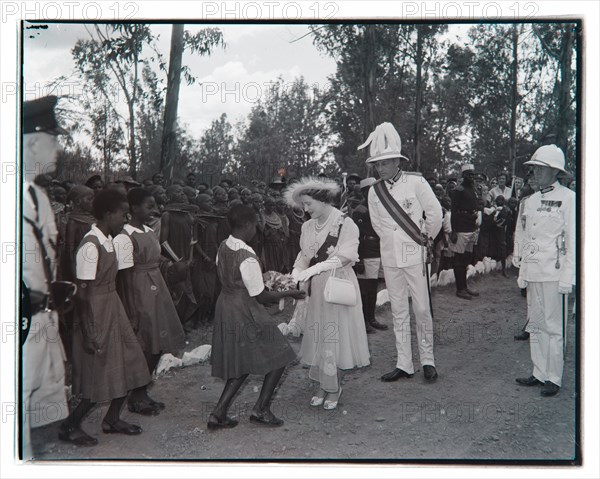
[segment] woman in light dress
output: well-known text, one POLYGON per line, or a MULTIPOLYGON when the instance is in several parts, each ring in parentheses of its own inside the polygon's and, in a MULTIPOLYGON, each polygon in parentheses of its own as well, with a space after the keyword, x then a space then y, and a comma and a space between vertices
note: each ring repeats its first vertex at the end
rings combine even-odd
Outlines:
POLYGON ((311 401, 311 406, 322 406, 328 410, 336 408, 342 392, 340 371, 370 365, 370 358, 358 283, 352 267, 358 260, 359 230, 354 222, 332 205, 339 192, 339 185, 333 181, 313 178, 305 178, 289 187, 284 195, 289 205, 302 207, 311 217, 302 227, 300 242, 301 250, 296 259, 292 275, 307 292, 305 320, 303 326, 303 338, 299 355, 302 362, 310 367, 309 377, 320 384, 311 401), (327 302, 324 297, 325 284, 332 274, 339 278, 350 280, 354 286, 357 304, 349 306, 327 302))

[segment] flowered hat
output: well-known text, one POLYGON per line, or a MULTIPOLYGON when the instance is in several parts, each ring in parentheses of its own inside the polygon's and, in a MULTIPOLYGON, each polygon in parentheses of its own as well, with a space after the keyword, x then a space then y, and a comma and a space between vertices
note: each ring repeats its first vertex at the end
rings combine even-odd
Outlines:
POLYGON ((333 180, 323 178, 311 177, 313 176, 303 178, 287 187, 284 194, 285 201, 291 206, 303 206, 300 200, 300 196, 310 191, 323 191, 327 192, 329 198, 332 199, 341 191, 340 185, 333 180))

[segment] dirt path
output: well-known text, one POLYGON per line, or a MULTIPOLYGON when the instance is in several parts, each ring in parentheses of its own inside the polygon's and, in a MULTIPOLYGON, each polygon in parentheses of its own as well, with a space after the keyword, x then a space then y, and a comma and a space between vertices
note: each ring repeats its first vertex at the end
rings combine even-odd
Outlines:
MULTIPOLYGON (((83 428, 100 440, 94 448, 77 448, 57 440, 57 424, 34 431, 34 445, 38 459, 239 459, 250 458, 273 459, 390 459, 394 460, 429 459, 513 459, 570 460, 575 454, 574 324, 568 326, 569 340, 562 389, 556 397, 542 399, 537 388, 520 387, 514 379, 531 373, 528 342, 514 342, 513 337, 525 320, 525 299, 520 296, 515 280, 493 273, 475 280, 472 285, 481 292, 481 297, 470 302, 456 298, 453 286, 435 289, 433 298, 436 335, 435 352, 439 378, 433 385, 425 383, 417 360, 415 377, 392 383, 382 383, 378 377, 394 368, 396 356, 393 330, 368 335, 372 364, 369 368, 348 372, 343 379, 344 391, 338 410, 328 412, 308 405, 314 387, 300 363, 288 368, 273 404, 273 411, 287 422, 279 429, 261 429, 249 423, 247 418, 261 386, 260 377, 251 377, 235 401, 231 413, 240 419, 239 427, 229 430, 207 432, 206 420, 222 389, 222 381, 210 377, 210 366, 205 364, 170 371, 155 382, 150 395, 168 404, 166 410, 156 417, 144 417, 125 412, 124 418, 141 425, 145 433, 136 437, 102 434, 99 424, 107 406, 89 416, 83 428)), ((188 350, 210 341, 210 331, 203 329, 190 336, 188 350)), ((378 320, 392 326, 389 304, 378 311, 378 320)), ((282 319, 290 316, 290 308, 280 314, 282 319)), ((413 338, 413 355, 417 351, 413 338)), ((292 343, 297 351, 300 343, 292 343)))

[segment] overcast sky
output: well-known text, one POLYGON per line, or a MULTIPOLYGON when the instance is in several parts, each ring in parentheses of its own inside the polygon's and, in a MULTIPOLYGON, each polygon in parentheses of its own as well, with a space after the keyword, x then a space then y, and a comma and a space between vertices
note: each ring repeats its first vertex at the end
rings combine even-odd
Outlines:
MULTIPOLYGON (((199 81, 189 86, 182 80, 179 107, 179 120, 189 126, 189 131, 198 138, 212 121, 223 113, 227 114, 231 123, 244 119, 258 99, 263 97, 268 88, 268 83, 280 76, 287 82, 302 75, 309 85, 316 85, 321 89, 325 88, 327 77, 335 71, 335 62, 329 57, 318 51, 312 42, 307 25, 283 24, 202 25, 186 24, 186 29, 193 33, 209 26, 218 26, 222 31, 227 45, 225 49, 217 48, 211 56, 192 55, 188 52, 184 53, 183 65, 187 65, 199 81)), ((91 38, 84 24, 48 24, 48 29, 30 28, 25 24, 23 56, 23 69, 25 84, 25 99, 30 95, 40 96, 40 92, 48 93, 48 84, 60 76, 70 76, 76 69, 70 52, 77 40, 91 38)), ((159 36, 158 48, 168 63, 171 34, 171 24, 155 24, 151 27, 154 34, 159 36)), ((53 93, 64 94, 82 94, 82 85, 69 83, 53 93)), ((467 25, 454 25, 447 36, 454 37, 467 29, 467 25)), ((87 28, 93 30, 91 23, 87 28)))

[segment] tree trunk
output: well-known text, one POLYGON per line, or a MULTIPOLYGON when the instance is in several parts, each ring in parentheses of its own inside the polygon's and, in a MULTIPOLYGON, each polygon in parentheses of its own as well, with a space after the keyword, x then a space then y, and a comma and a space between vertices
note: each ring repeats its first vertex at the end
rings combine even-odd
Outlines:
POLYGON ((172 180, 173 172, 173 166, 175 158, 177 141, 176 134, 176 125, 181 74, 181 70, 183 49, 183 42, 184 24, 174 24, 172 30, 170 57, 163 129, 161 151, 160 170, 168 181, 172 180))
POLYGON ((572 48, 573 44, 572 25, 568 24, 564 26, 560 54, 560 74, 561 80, 559 94, 559 109, 557 131, 557 144, 567 156, 568 140, 570 113, 570 94, 572 79, 571 67, 572 59, 572 48))
POLYGON ((416 66, 415 111, 414 149, 415 161, 415 166, 417 171, 421 171, 420 139, 421 133, 421 110, 423 90, 422 74, 423 52, 423 25, 417 25, 417 43, 416 66))
POLYGON ((512 49, 513 59, 511 67, 511 112, 510 123, 509 156, 509 160, 511 163, 511 173, 514 178, 516 170, 516 160, 517 156, 516 147, 516 129, 517 117, 518 95, 518 46, 519 34, 517 25, 513 25, 512 30, 512 49))

